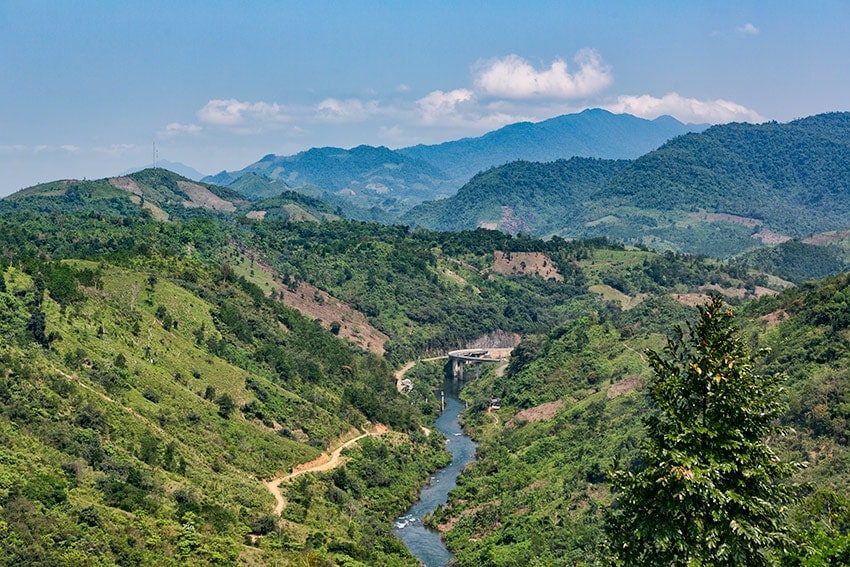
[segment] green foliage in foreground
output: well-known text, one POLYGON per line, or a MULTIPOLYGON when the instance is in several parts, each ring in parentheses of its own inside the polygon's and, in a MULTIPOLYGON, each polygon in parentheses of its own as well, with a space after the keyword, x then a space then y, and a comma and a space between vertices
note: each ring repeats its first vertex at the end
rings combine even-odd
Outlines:
POLYGON ((402 512, 430 471, 445 462, 441 445, 422 436, 417 412, 396 393, 389 367, 375 357, 354 349, 238 278, 222 279, 217 266, 208 266, 198 257, 135 256, 126 252, 119 257, 125 265, 86 261, 45 262, 29 257, 18 258, 23 268, 2 265, 0 297, 0 541, 2 564, 198 565, 299 564, 311 557, 326 564, 411 565, 414 560, 392 535, 387 518, 402 512), (349 496, 334 499, 323 493, 314 502, 322 520, 311 520, 311 504, 294 502, 282 520, 270 514, 275 501, 260 481, 316 457, 333 439, 378 420, 397 430, 375 464, 373 452, 353 453, 350 467, 372 467, 382 482, 361 486, 349 496), (385 462, 402 463, 404 471, 382 471, 385 462))
POLYGON ((615 470, 612 479, 616 496, 607 526, 616 565, 751 566, 776 564, 777 553, 791 544, 785 510, 794 496, 793 486, 781 483, 792 475, 796 465, 780 461, 764 440, 777 432, 776 421, 783 409, 779 401, 781 375, 755 374, 750 353, 732 320, 733 314, 716 295, 700 311, 700 319, 685 331, 679 328, 662 353, 649 351, 649 361, 656 375, 648 390, 655 410, 644 419, 647 435, 639 453, 640 464, 632 470, 615 470))
MULTIPOLYGON (((648 349, 660 352, 669 329, 694 318, 695 310, 661 297, 646 300, 629 311, 588 303, 575 321, 561 325, 548 334, 524 337, 503 377, 488 373, 464 386, 462 394, 471 404, 464 421, 479 443, 478 460, 461 475, 458 489, 450 494, 448 505, 434 513, 433 524, 446 528, 446 539, 459 565, 600 565, 605 559, 604 513, 613 499, 606 473, 615 461, 636 471, 647 465, 637 451, 646 433, 641 421, 650 410, 643 385, 648 384, 653 372, 643 353, 648 349), (501 398, 501 409, 488 411, 490 397, 501 398)), ((738 321, 753 350, 769 347, 767 356, 753 361, 752 373, 774 379, 783 375, 781 400, 789 406, 771 425, 790 426, 785 436, 771 436, 770 445, 783 462, 807 462, 809 466, 797 470, 788 482, 805 487, 788 507, 779 526, 794 541, 775 555, 785 566, 847 564, 850 527, 850 438, 848 434, 850 369, 850 276, 844 275, 740 305, 738 321)))

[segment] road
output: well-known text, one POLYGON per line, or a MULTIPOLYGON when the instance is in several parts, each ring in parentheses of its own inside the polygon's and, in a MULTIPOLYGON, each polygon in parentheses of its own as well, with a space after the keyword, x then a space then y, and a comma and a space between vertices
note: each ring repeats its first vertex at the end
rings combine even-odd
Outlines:
POLYGON ((374 430, 363 434, 344 442, 328 453, 324 453, 312 461, 298 465, 290 473, 276 477, 263 483, 264 485, 274 497, 276 501, 276 505, 274 509, 274 514, 280 516, 286 504, 280 487, 281 483, 287 483, 304 474, 331 470, 344 463, 345 459, 341 456, 341 452, 366 437, 380 435, 389 432, 387 427, 379 424, 375 426, 374 430))
POLYGON ((402 392, 401 381, 406 373, 418 362, 431 362, 439 360, 447 359, 449 355, 444 355, 435 357, 428 358, 411 361, 407 363, 395 373, 396 382, 397 386, 397 391, 402 392))

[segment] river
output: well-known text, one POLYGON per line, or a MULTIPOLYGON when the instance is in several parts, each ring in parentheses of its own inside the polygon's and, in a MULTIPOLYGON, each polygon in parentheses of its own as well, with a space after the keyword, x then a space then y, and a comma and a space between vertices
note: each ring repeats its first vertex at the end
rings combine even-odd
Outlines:
POLYGON ((447 437, 447 448, 452 455, 452 460, 450 464, 433 475, 429 484, 422 489, 419 500, 403 515, 395 520, 393 530, 411 552, 425 567, 444 567, 453 557, 442 541, 440 533, 425 526, 422 521, 425 516, 433 512, 438 506, 446 503, 448 494, 456 485, 456 479, 461 472, 475 457, 476 444, 463 433, 457 418, 464 406, 457 398, 451 380, 444 384, 445 400, 446 404, 444 413, 436 420, 435 427, 447 437))

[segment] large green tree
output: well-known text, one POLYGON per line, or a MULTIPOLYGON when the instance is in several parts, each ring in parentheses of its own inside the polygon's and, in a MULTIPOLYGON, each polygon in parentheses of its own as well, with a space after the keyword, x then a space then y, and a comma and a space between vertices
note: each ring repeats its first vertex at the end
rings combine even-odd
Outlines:
POLYGON ((780 375, 761 375, 754 372, 751 351, 740 336, 731 311, 716 295, 700 308, 700 318, 694 323, 677 329, 662 352, 649 351, 648 356, 656 375, 648 390, 655 409, 645 420, 647 434, 638 463, 629 470, 615 470, 611 478, 617 494, 606 522, 614 565, 755 566, 775 564, 778 553, 791 542, 786 534, 785 507, 796 491, 787 480, 799 464, 782 462, 769 447, 765 439, 781 431, 776 420, 782 412, 780 375))

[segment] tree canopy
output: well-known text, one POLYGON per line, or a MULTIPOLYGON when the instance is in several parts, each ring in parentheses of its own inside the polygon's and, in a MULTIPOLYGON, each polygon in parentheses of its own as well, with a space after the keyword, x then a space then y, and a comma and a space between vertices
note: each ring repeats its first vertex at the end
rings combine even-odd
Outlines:
POLYGON ((637 464, 630 470, 614 470, 611 480, 617 492, 607 523, 614 565, 773 565, 777 552, 789 543, 784 520, 786 506, 795 493, 793 485, 785 482, 799 464, 781 461, 766 442, 767 437, 780 431, 776 421, 784 408, 780 400, 782 375, 759 375, 753 369, 753 357, 747 344, 741 339, 731 311, 717 295, 700 308, 698 322, 677 329, 662 352, 648 351, 649 360, 656 376, 648 391, 655 410, 645 420, 647 434, 637 464))

